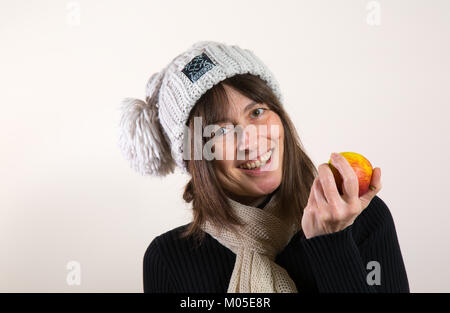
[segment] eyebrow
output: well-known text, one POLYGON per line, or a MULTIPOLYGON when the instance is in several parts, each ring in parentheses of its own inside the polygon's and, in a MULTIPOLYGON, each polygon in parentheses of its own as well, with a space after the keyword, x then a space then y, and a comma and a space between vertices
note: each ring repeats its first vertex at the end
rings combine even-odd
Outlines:
MULTIPOLYGON (((244 113, 248 111, 253 107, 259 104, 259 103, 255 101, 252 101, 248 104, 247 104, 243 111, 244 111, 244 113)), ((233 122, 228 118, 226 117, 224 118, 213 122, 214 124, 218 123, 229 122, 233 122)))

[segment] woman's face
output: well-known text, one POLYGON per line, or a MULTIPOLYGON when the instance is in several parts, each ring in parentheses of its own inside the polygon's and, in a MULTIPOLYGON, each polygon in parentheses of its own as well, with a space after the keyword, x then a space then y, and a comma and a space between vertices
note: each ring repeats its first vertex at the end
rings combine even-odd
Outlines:
POLYGON ((274 112, 270 110, 267 104, 261 103, 255 103, 249 106, 253 101, 227 85, 224 86, 229 98, 230 121, 214 123, 222 127, 214 133, 214 153, 217 158, 213 160, 216 174, 220 182, 228 195, 243 203, 250 203, 272 192, 280 185, 282 177, 282 169, 284 134, 284 129, 280 117, 274 112), (235 127, 240 124, 240 131, 235 127), (253 160, 254 165, 247 162, 253 160), (217 156, 221 156, 219 160, 217 156))

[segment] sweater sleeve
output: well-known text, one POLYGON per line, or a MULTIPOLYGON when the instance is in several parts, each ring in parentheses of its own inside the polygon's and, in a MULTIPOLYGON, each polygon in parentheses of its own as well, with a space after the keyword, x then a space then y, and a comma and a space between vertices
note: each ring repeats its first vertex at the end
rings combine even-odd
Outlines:
POLYGON ((317 236, 309 239, 303 238, 303 244, 308 260, 312 267, 314 276, 319 292, 365 292, 369 293, 376 292, 409 292, 409 286, 405 268, 403 261, 392 216, 387 206, 379 197, 375 196, 369 205, 355 220, 353 224, 342 230, 331 234, 317 236))
POLYGON ((160 250, 159 243, 160 238, 156 237, 150 244, 146 251, 144 255, 143 262, 143 285, 144 293, 169 293, 174 292, 173 287, 172 278, 160 250))

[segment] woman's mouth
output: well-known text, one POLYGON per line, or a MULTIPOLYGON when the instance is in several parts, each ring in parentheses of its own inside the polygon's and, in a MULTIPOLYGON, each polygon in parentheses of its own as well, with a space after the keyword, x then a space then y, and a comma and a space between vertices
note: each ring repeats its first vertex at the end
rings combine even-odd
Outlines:
POLYGON ((259 158, 255 160, 249 161, 238 166, 238 168, 246 172, 247 173, 256 173, 261 172, 268 169, 271 161, 271 159, 274 149, 272 149, 267 152, 259 157, 259 158))

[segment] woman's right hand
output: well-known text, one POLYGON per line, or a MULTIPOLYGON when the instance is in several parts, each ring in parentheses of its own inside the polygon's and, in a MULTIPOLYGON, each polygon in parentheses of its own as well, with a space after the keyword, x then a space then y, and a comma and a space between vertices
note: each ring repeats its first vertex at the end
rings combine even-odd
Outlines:
POLYGON ((353 223, 356 218, 368 205, 372 199, 381 189, 381 169, 376 167, 373 171, 371 184, 374 188, 358 198, 359 186, 358 178, 352 167, 342 155, 336 154, 336 158, 332 157, 332 164, 340 173, 343 179, 343 195, 340 195, 332 172, 327 162, 322 164, 318 168, 319 176, 315 178, 310 193, 307 205, 304 210, 302 220, 302 228, 306 238, 308 239, 315 236, 333 233, 342 230, 353 223))

